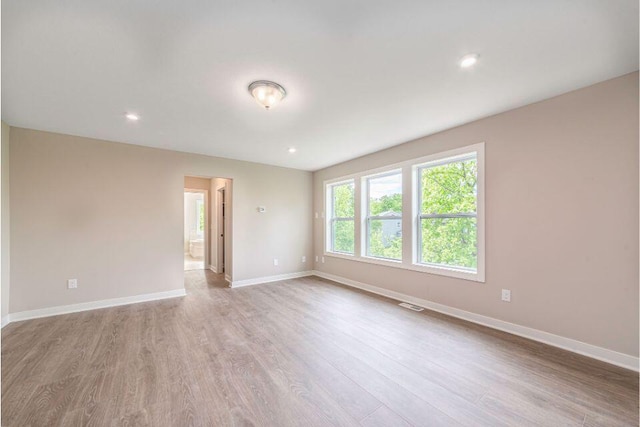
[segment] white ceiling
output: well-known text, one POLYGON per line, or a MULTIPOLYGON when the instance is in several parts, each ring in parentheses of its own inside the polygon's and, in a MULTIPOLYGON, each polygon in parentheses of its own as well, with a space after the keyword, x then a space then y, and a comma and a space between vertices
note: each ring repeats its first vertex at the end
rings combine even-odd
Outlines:
POLYGON ((205 0, 2 0, 2 118, 10 125, 304 169, 314 170, 480 118, 618 76, 638 69, 638 0, 423 0, 321 0, 205 0), (289 93, 284 102, 269 112, 260 108, 246 91, 249 83, 262 78, 281 83, 289 93), (456 63, 466 53, 478 53, 481 59, 473 69, 461 70, 456 63), (142 118, 137 124, 125 121, 124 112, 138 112, 142 118), (292 155, 286 151, 291 145, 299 150, 292 155))

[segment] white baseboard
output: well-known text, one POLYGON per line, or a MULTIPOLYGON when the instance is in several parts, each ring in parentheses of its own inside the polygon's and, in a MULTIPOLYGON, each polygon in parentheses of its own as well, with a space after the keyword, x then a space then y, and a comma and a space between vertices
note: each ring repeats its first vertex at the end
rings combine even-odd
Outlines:
POLYGON ((215 266, 211 265, 209 265, 209 269, 215 273, 217 273, 217 270, 215 266))
POLYGON ((301 272, 290 273, 270 276, 260 277, 256 278, 230 282, 230 286, 234 288, 253 285, 272 282, 285 280, 297 278, 306 277, 313 275, 313 271, 303 271, 301 272))
POLYGON ((5 315, 7 316, 2 317, 0 323, 0 329, 3 328, 10 323, 9 315, 5 315))
POLYGON ((177 297, 181 297, 186 295, 185 289, 176 289, 176 290, 147 294, 88 302, 63 306, 59 306, 34 310, 12 313, 2 318, 2 327, 6 324, 18 321, 33 319, 52 316, 71 313, 91 310, 118 306, 165 299, 177 297), (9 318, 5 323, 5 317, 9 318))
POLYGON ((225 281, 229 282, 229 286, 231 286, 232 280, 231 281, 231 276, 229 274, 225 274, 225 281))
POLYGON ((334 275, 314 270, 313 275, 400 301, 407 302, 438 312, 478 324, 540 342, 625 368, 635 371, 639 371, 640 359, 636 357, 546 332, 474 313, 393 291, 334 275))

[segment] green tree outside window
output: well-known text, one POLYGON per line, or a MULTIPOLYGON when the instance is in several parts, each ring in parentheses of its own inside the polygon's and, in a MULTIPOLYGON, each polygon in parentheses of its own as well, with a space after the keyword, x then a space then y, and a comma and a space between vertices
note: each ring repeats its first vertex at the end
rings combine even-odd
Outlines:
POLYGON ((331 194, 332 212, 331 217, 332 251, 353 254, 355 247, 355 223, 354 219, 355 215, 354 183, 349 182, 331 186, 331 194))
POLYGON ((421 208, 420 229, 421 243, 420 262, 425 263, 436 264, 473 269, 477 269, 477 159, 473 158, 420 169, 420 191, 421 208))

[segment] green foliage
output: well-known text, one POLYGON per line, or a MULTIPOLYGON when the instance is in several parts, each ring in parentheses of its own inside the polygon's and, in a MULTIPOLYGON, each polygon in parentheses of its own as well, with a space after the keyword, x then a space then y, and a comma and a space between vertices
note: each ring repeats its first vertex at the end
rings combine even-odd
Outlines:
MULTIPOLYGON (((477 161, 474 159, 422 169, 420 178, 422 183, 421 206, 421 214, 431 214, 476 213, 477 177, 477 161)), ((422 219, 421 224, 422 245, 421 262, 469 268, 477 268, 477 231, 476 218, 442 218, 422 219)))
POLYGON ((396 193, 391 195, 385 195, 377 199, 370 199, 369 206, 370 210, 370 214, 374 216, 379 215, 386 212, 394 212, 400 214, 402 213, 402 193, 396 193))
POLYGON ((475 159, 460 162, 450 163, 421 170, 422 192, 421 198, 422 204, 420 213, 427 214, 470 213, 476 213, 476 197, 477 163, 475 159))
POLYGON ((422 262, 475 269, 477 266, 477 248, 476 250, 477 235, 476 218, 434 218, 434 219, 422 219, 422 262))
POLYGON ((333 251, 354 254, 354 220, 345 220, 343 221, 333 221, 333 234, 334 238, 333 247, 333 251))
POLYGON ((341 218, 353 218, 355 214, 354 201, 354 187, 353 183, 346 183, 348 184, 337 185, 332 187, 333 195, 333 217, 341 218))
POLYGON ((368 242, 367 255, 372 256, 400 260, 402 256, 402 229, 401 225, 402 209, 402 194, 401 190, 402 180, 401 173, 369 179, 369 216, 397 216, 393 219, 370 219, 367 229, 368 234, 368 242), (372 197, 373 193, 379 197, 372 197))
MULTIPOLYGON (((396 231, 396 224, 402 219, 398 218, 399 219, 371 220, 369 226, 369 242, 368 255, 378 257, 401 260, 402 258, 402 239, 401 235, 391 234, 389 232, 384 233, 386 224, 386 231, 390 229, 396 231)), ((401 226, 397 231, 401 233, 401 226)))
POLYGON ((204 204, 201 202, 197 204, 198 210, 199 208, 198 215, 198 231, 202 233, 203 231, 204 233, 205 225, 205 213, 204 204))
MULTIPOLYGON (((355 214, 354 187, 353 183, 337 185, 332 187, 333 213, 333 218, 354 218, 355 214)), ((348 221, 344 220, 342 221, 333 221, 332 228, 332 232, 334 237, 333 244, 333 250, 337 252, 349 253, 354 254, 355 238, 354 224, 354 220, 348 221)))
MULTIPOLYGON (((422 169, 420 173, 421 189, 420 209, 422 214, 475 214, 477 210, 476 202, 477 192, 477 160, 471 159, 422 169)), ((477 267, 477 224, 475 216, 460 218, 429 218, 421 220, 421 262, 474 269, 477 267)), ((371 220, 368 228, 369 232, 367 254, 371 256, 398 260, 402 259, 402 228, 397 226, 402 214, 402 194, 397 193, 369 199, 370 216, 399 214, 399 219, 371 220)), ((355 209, 353 183, 332 186, 333 208, 333 218, 353 218, 355 209)), ((332 223, 334 237, 333 250, 339 252, 354 253, 354 220, 334 221, 332 223)))
POLYGON ((369 222, 368 255, 377 257, 400 260, 402 257, 401 217, 402 213, 402 193, 396 193, 389 195, 384 195, 379 198, 371 198, 369 202, 370 216, 383 215, 387 216, 393 213, 399 214, 397 219, 372 220, 369 222), (396 227, 399 222, 401 227, 396 227))

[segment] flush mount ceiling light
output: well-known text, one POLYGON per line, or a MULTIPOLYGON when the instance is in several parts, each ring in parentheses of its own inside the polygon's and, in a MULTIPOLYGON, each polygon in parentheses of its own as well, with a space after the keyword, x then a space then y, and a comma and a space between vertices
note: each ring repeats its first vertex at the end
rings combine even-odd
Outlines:
POLYGON ((130 121, 137 121, 141 118, 136 114, 132 113, 128 113, 124 116, 130 121))
POLYGON ((470 54, 463 56, 460 61, 459 64, 461 68, 467 68, 471 67, 477 63, 478 59, 478 55, 476 54, 470 54))
POLYGON ((298 150, 294 147, 290 147, 289 149, 288 147, 288 152, 290 153, 294 153, 298 150))
POLYGON ((270 109, 281 101, 286 97, 286 91, 282 86, 274 82, 263 80, 259 81, 255 81, 248 86, 248 91, 260 105, 266 109, 270 109))

